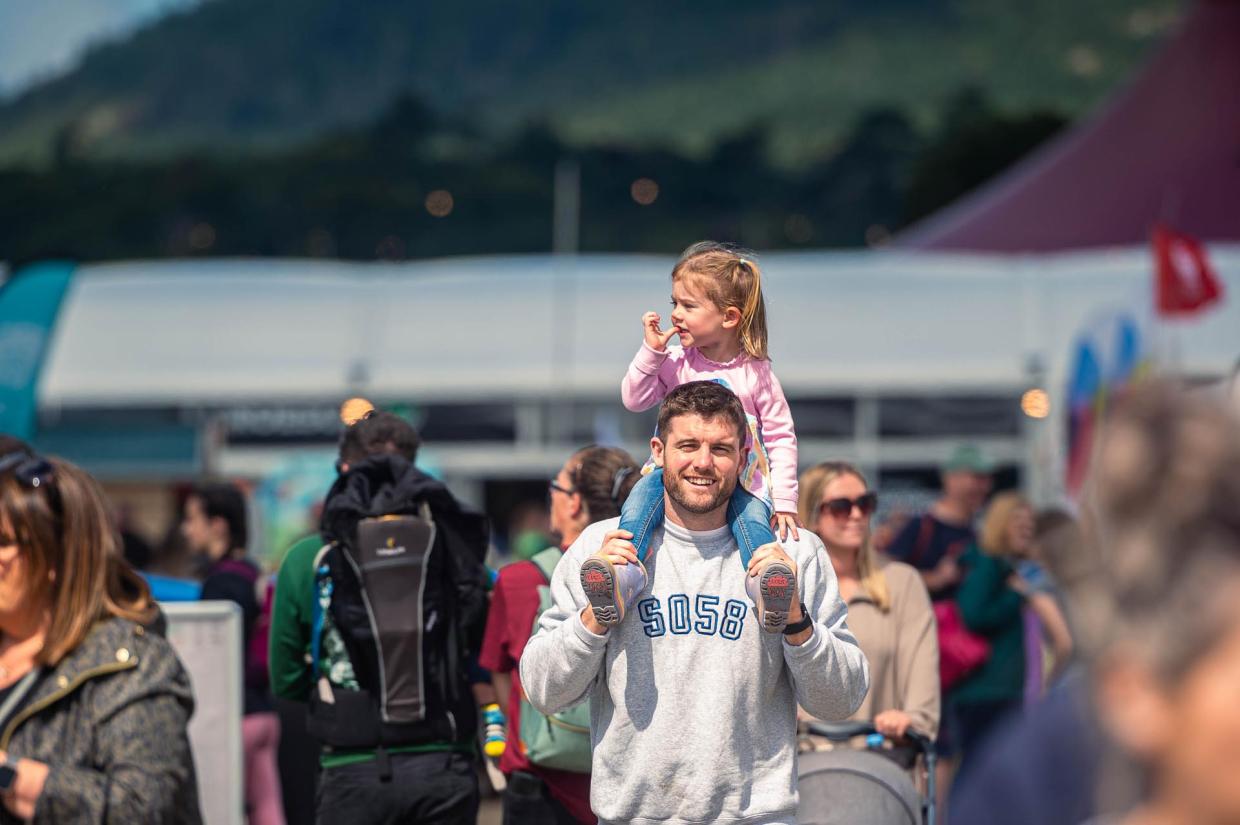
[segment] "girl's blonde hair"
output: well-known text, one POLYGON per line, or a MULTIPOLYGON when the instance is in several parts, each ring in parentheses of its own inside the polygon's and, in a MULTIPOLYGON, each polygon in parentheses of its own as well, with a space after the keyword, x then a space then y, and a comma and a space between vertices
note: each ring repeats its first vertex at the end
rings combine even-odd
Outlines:
POLYGON ((981 549, 989 555, 1005 557, 1011 556, 1013 551, 1008 536, 1008 527, 1015 513, 1022 508, 1032 510, 1030 503, 1022 494, 1015 492, 1005 492, 995 495, 988 508, 982 524, 978 542, 981 549))
POLYGON ((762 275, 753 253, 743 249, 712 241, 703 241, 692 245, 683 252, 672 273, 673 283, 685 278, 702 287, 708 299, 722 311, 730 307, 736 308, 741 314, 738 332, 742 350, 754 359, 769 360, 765 306, 762 291, 762 275))
MULTIPOLYGON (((821 463, 803 472, 799 479, 800 493, 798 507, 801 522, 807 526, 816 524, 823 493, 830 482, 842 476, 851 475, 869 487, 864 475, 855 465, 841 461, 830 461, 821 463)), ((891 608, 890 592, 886 578, 878 562, 877 554, 873 547, 872 536, 868 530, 866 537, 859 551, 857 560, 860 583, 881 611, 886 612, 891 608)))

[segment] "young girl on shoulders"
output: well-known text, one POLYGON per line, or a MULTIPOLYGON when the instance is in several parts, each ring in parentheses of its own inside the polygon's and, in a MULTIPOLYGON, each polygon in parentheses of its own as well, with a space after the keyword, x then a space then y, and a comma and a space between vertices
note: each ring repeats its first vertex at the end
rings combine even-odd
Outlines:
MULTIPOLYGON (((749 419, 748 456, 728 509, 728 521, 737 542, 744 570, 757 547, 775 541, 775 529, 784 540, 790 530, 797 539, 797 444, 788 404, 770 365, 761 272, 752 253, 715 242, 700 242, 685 250, 672 272, 671 329, 662 330, 660 316, 651 310, 642 316, 644 340, 622 383, 622 401, 634 413, 655 406, 675 387, 692 381, 715 380, 738 395, 749 419), (668 349, 668 342, 679 335, 681 349, 668 349)), ((643 566, 652 533, 663 523, 663 472, 648 460, 642 479, 634 488, 624 506, 619 527, 631 533, 639 564, 614 565, 602 556, 592 556, 581 565, 581 582, 599 623, 608 626, 619 624, 630 601, 645 588, 647 577, 643 566)), ((782 631, 797 588, 793 571, 784 562, 770 561, 757 576, 747 577, 746 586, 758 607, 760 624, 766 631, 782 631)))

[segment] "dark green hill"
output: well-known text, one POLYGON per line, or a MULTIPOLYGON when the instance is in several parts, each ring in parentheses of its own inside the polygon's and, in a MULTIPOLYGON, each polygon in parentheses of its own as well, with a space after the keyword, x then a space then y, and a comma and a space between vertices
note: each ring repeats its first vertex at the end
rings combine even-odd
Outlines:
POLYGON ((722 135, 764 122, 779 160, 799 163, 834 145, 863 109, 892 105, 925 125, 948 95, 965 86, 981 87, 1004 109, 1048 108, 1073 115, 1094 104, 1127 75, 1176 17, 1176 0, 1025 0, 1021 3, 966 0, 631 0, 613 4, 586 0, 364 0, 209 0, 194 10, 166 18, 123 41, 95 48, 76 70, 0 106, 0 163, 47 159, 56 147, 89 156, 147 157, 197 148, 228 152, 280 147, 329 128, 370 120, 402 91, 500 130, 531 120, 547 121, 572 142, 666 143, 690 152, 703 151, 722 135))

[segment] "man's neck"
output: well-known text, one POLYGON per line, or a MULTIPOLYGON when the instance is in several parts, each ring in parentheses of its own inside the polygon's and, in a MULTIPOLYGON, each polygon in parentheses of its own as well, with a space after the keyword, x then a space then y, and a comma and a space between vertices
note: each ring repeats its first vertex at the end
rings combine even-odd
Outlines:
POLYGON ((715 530, 726 526, 726 503, 718 508, 706 513, 695 513, 680 507, 665 494, 665 519, 669 522, 691 531, 700 532, 715 530))

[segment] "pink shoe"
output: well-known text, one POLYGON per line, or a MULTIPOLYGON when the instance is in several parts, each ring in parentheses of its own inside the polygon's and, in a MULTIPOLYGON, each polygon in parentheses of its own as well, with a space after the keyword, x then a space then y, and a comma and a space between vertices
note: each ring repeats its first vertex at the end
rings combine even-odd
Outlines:
POLYGON ((580 571, 580 581, 592 609, 596 621, 601 625, 608 627, 617 625, 623 620, 629 605, 644 589, 647 583, 647 573, 642 563, 614 564, 599 556, 591 556, 583 562, 580 571))
POLYGON ((796 575, 788 565, 781 561, 772 561, 767 563, 760 574, 756 577, 746 576, 746 591, 757 607, 761 629, 772 633, 781 632, 786 625, 792 604, 798 590, 797 586, 796 575))

